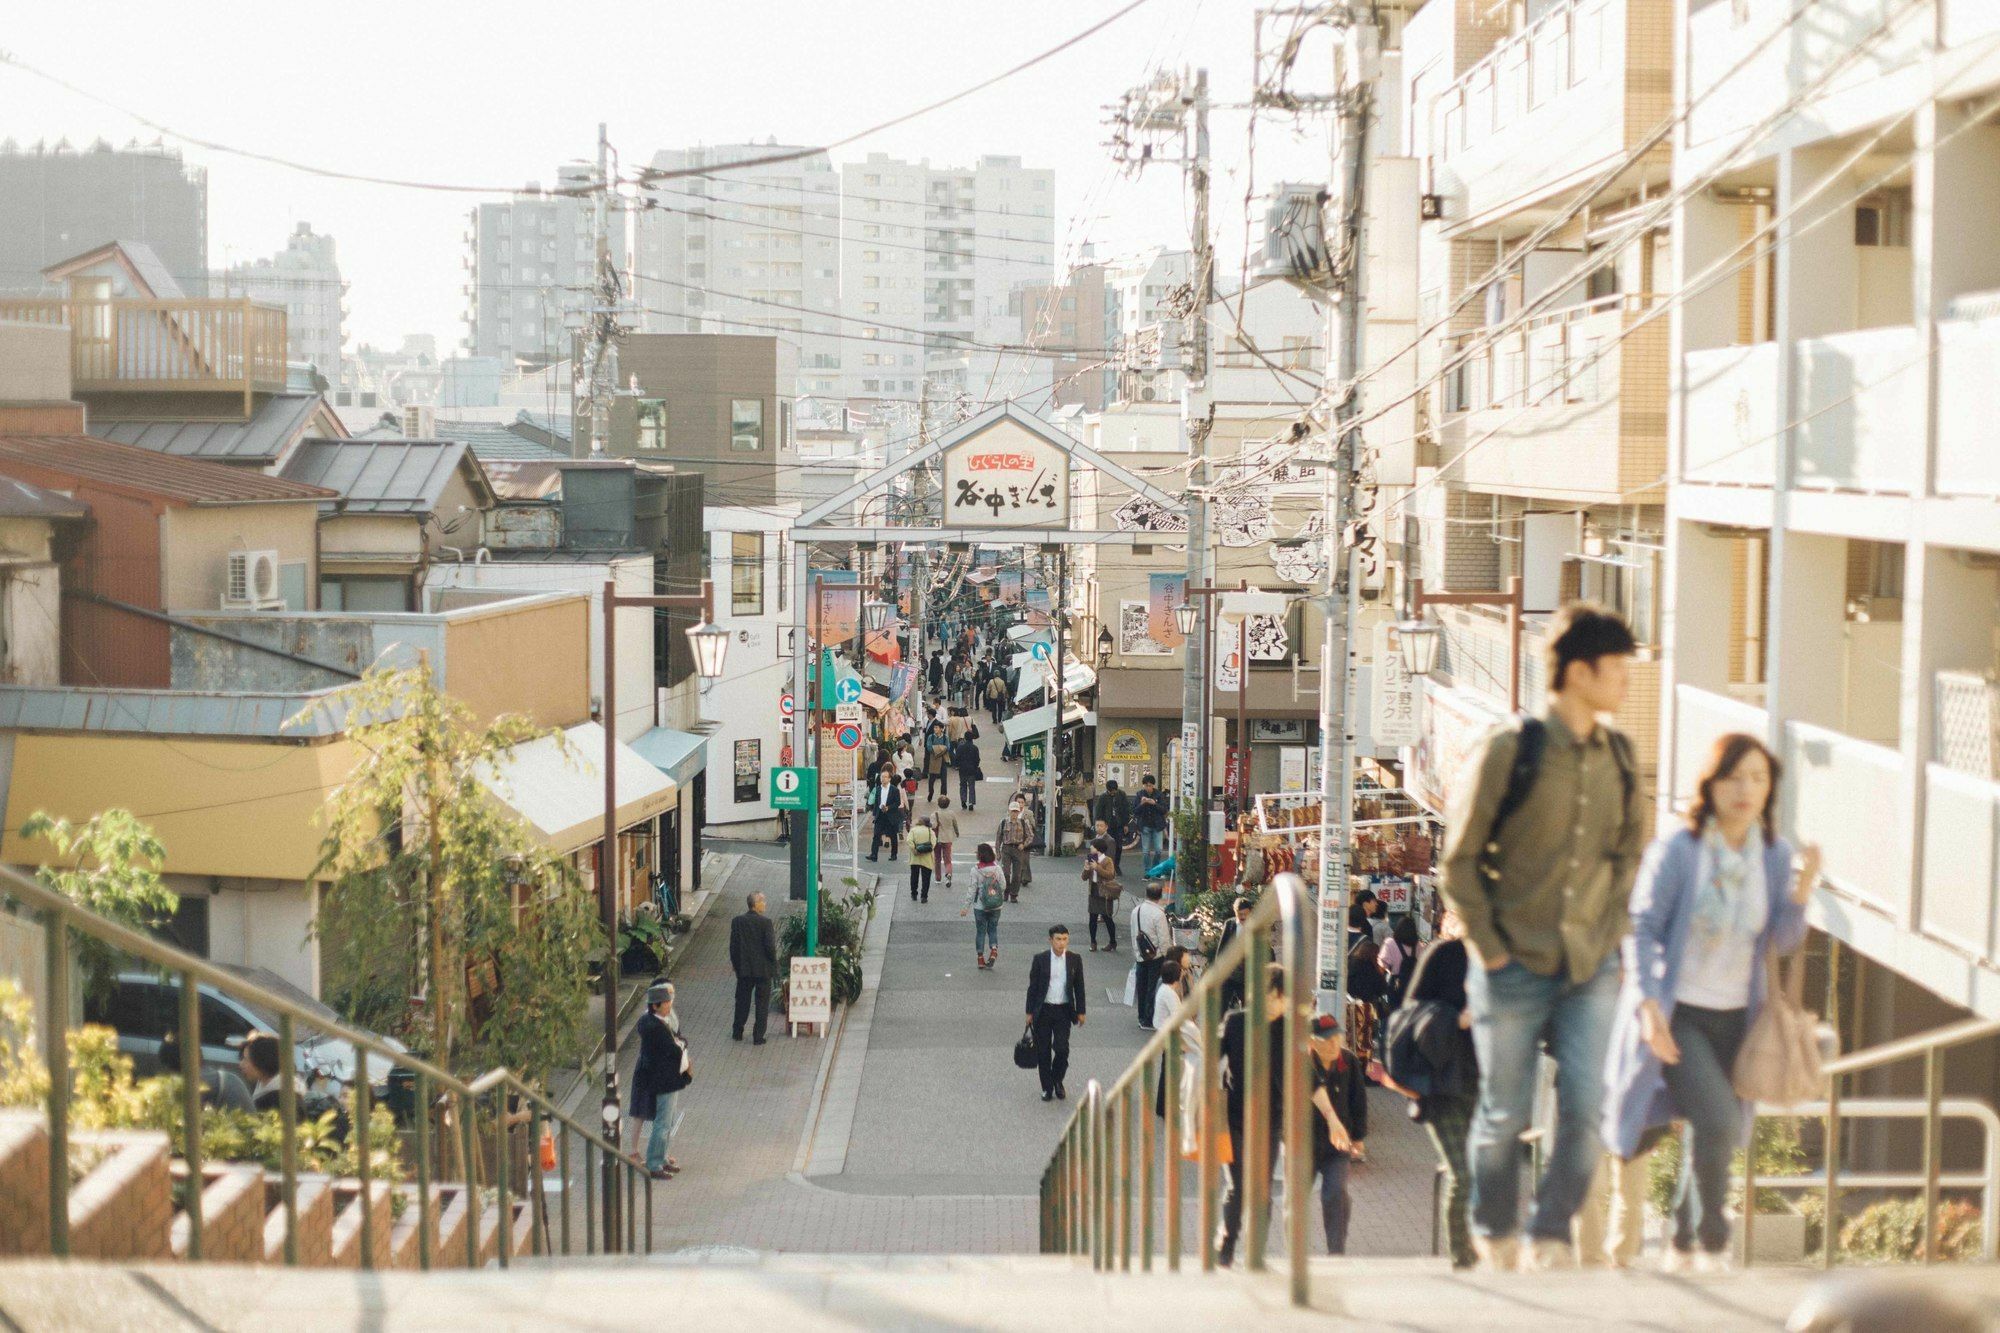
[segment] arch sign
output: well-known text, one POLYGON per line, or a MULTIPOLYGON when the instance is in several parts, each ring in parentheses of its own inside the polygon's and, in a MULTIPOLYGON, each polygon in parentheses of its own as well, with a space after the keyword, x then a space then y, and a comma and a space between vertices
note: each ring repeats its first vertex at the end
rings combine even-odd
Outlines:
POLYGON ((1070 525, 1070 453, 1005 416, 943 451, 942 464, 946 526, 958 524, 1005 527, 1062 528, 1070 525))

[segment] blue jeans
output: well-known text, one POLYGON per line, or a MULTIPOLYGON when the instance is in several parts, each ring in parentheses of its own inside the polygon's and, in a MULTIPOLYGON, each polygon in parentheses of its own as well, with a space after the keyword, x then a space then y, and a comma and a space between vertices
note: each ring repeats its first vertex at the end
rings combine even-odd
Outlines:
POLYGON ((1142 875, 1150 873, 1152 867, 1164 859, 1165 829, 1143 829, 1139 830, 1139 847, 1141 855, 1140 871, 1142 875))
POLYGON ((657 1094, 644 1157, 645 1167, 650 1171, 657 1171, 663 1168, 667 1158, 674 1120, 677 1093, 657 1094))
POLYGON ((977 953, 983 956, 989 948, 997 952, 1000 909, 975 908, 973 912, 975 928, 975 948, 977 953))
POLYGON ((1491 973, 1474 964, 1466 983, 1481 1076, 1480 1094, 1467 1145, 1472 1180, 1471 1219, 1473 1234, 1494 1240, 1513 1236, 1519 1227, 1520 1136, 1530 1125, 1539 1051, 1544 1041, 1558 1067, 1556 1123, 1528 1229, 1531 1238, 1569 1242, 1571 1220, 1586 1195, 1598 1160, 1604 1067, 1618 988, 1618 962, 1613 956, 1587 982, 1572 985, 1565 970, 1551 977, 1535 973, 1516 960, 1491 973))

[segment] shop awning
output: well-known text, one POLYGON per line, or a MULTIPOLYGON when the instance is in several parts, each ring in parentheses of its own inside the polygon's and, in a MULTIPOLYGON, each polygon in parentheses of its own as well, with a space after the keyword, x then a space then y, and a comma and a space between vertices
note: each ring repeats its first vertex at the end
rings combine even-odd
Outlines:
MULTIPOLYGON (((1028 667, 1022 669, 1014 695, 1014 702, 1018 702, 1046 691, 1052 670, 1031 663, 1028 667)), ((1072 658, 1066 658, 1064 664, 1064 692, 1070 694, 1077 694, 1094 687, 1098 676, 1093 668, 1072 658)))
POLYGON ((656 727, 634 739, 629 745, 635 752, 678 784, 687 785, 705 769, 706 737, 663 727, 656 727))
MULTIPOLYGON (((549 848, 565 854, 600 841, 603 827, 603 732, 599 724, 590 721, 564 730, 560 745, 556 736, 545 737, 513 746, 497 765, 480 775, 480 781, 494 796, 521 816, 549 848)), ((621 831, 651 819, 675 804, 676 782, 630 747, 620 742, 614 751, 618 826, 621 831)))
MULTIPOLYGON (((1043 735, 1049 731, 1054 717, 1054 704, 1047 704, 1005 720, 1002 725, 1003 734, 1009 743, 1016 743, 1025 738, 1043 735)), ((1090 712, 1082 703, 1066 702, 1063 721, 1065 726, 1082 724, 1090 719, 1090 712)))

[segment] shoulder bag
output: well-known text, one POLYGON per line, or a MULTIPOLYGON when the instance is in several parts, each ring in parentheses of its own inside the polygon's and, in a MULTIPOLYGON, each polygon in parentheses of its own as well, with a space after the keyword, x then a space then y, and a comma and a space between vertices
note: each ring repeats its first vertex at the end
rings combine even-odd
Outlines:
POLYGON ((1732 1072, 1732 1085, 1738 1096, 1748 1101, 1788 1107, 1823 1096, 1826 1082, 1822 1066, 1822 1025, 1802 1004, 1805 965, 1802 957, 1788 968, 1772 948, 1766 951, 1767 994, 1764 1005, 1745 1033, 1732 1072))

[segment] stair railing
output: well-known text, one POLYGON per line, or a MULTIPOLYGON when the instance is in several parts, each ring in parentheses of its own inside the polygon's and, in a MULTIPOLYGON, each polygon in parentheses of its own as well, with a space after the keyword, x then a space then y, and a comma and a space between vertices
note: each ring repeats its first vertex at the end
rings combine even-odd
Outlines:
POLYGON ((1281 873, 1173 1014, 1155 1013, 1156 1032, 1125 1071, 1106 1088, 1091 1080, 1043 1174, 1040 1187, 1040 1239, 1042 1252, 1088 1256, 1097 1271, 1132 1271, 1135 1249, 1141 1271, 1150 1271, 1158 1255, 1170 1272, 1183 1265, 1183 1138, 1195 1139, 1200 1268, 1215 1270, 1222 1152, 1228 1150, 1240 1204, 1242 1259, 1249 1272, 1266 1271, 1275 1118, 1285 1152, 1285 1232, 1289 1295, 1296 1306, 1309 1302, 1309 1212, 1314 1152, 1309 1142, 1312 1063, 1308 1042, 1316 994, 1316 921, 1302 879, 1281 873), (1242 976, 1244 994, 1242 1136, 1236 1142, 1225 1117, 1222 993, 1232 978, 1242 976), (1273 1018, 1283 1023, 1282 1068, 1273 1078, 1268 1042, 1254 1039, 1273 1018), (1267 973, 1274 954, 1284 964, 1282 1012, 1273 1015, 1267 973), (1193 1058, 1199 1094, 1194 1107, 1183 1105, 1182 1069, 1193 1058), (1199 1022, 1199 1050, 1187 1052, 1182 1027, 1199 1022), (1157 1135, 1154 1108, 1156 1089, 1163 1108, 1157 1135), (1272 1107, 1274 1081, 1280 1084, 1280 1106, 1272 1107), (1163 1225, 1153 1225, 1158 1203, 1163 1225))
POLYGON ((577 1180, 585 1201, 584 1251, 652 1250, 653 1181, 642 1165, 513 1072, 498 1067, 468 1081, 355 1027, 325 1017, 283 995, 125 925, 103 918, 10 867, 0 866, 0 901, 38 920, 45 930, 48 1028, 49 1248, 56 1257, 70 1256, 69 1205, 70 1072, 64 1035, 71 1027, 71 944, 74 934, 94 938, 179 980, 178 1032, 183 1086, 183 1153, 191 1187, 186 1191, 187 1259, 202 1258, 202 1077, 199 994, 204 985, 277 1017, 284 1263, 298 1264, 299 1091, 295 1044, 301 1026, 349 1046, 353 1053, 351 1134, 361 1136, 355 1157, 360 1194, 360 1265, 373 1269, 389 1238, 376 1236, 372 1156, 381 1147, 372 1132, 371 1055, 414 1076, 413 1145, 419 1267, 435 1264, 432 1184, 440 1183, 430 1111, 448 1106, 458 1130, 461 1181, 466 1192, 465 1266, 478 1268, 483 1214, 479 1165, 482 1123, 491 1131, 499 1225, 497 1263, 505 1269, 513 1260, 515 1196, 524 1194, 531 1220, 530 1251, 537 1256, 573 1253, 568 1183, 577 1180), (552 1237, 540 1146, 545 1128, 553 1133, 561 1190, 557 1235, 552 1237), (596 1181, 601 1171, 616 1171, 624 1188, 609 1194, 612 1205, 599 1225, 596 1181), (525 1122, 527 1181, 513 1180, 515 1129, 525 1122), (572 1144, 581 1144, 583 1175, 571 1175, 572 1144))
MULTIPOLYGON (((1843 1129, 1851 1120, 1908 1116, 1912 1110, 1900 1099, 1855 1099, 1850 1106, 1843 1084, 1848 1077, 1908 1060, 1923 1059, 1923 1092, 1916 1114, 1922 1120, 1922 1153, 1917 1182, 1922 1189, 1923 1215, 1920 1255, 1923 1264, 1937 1263, 1937 1227, 1941 1188, 1949 1183, 1942 1176, 1943 1124, 1948 1115, 1973 1119, 1984 1127, 1987 1139, 1986 1168, 1979 1177, 1986 1189, 1982 1220, 1981 1257, 1989 1261, 2000 1257, 2000 1228, 1994 1226, 1994 1178, 1992 1110, 1985 1107, 1985 1115, 1944 1095, 1944 1056, 1949 1049, 2000 1035, 2000 1019, 1969 1018, 1833 1059, 1826 1064, 1827 1092, 1824 1102, 1794 1107, 1755 1106, 1752 1112, 1752 1131, 1762 1118, 1816 1118, 1822 1121, 1824 1172, 1812 1180, 1822 1191, 1823 1209, 1821 1266, 1831 1269, 1838 1259, 1842 1186, 1866 1188, 1907 1183, 1893 1172, 1850 1176, 1842 1171, 1843 1129)), ((1780 1186, 1783 1178, 1758 1178, 1751 1152, 1745 1152, 1742 1219, 1744 1265, 1753 1262, 1756 1190, 1780 1186)))

